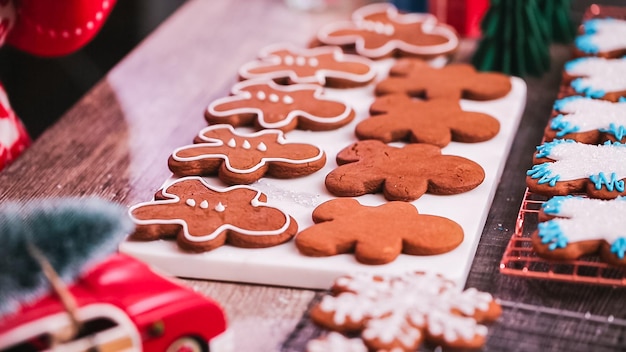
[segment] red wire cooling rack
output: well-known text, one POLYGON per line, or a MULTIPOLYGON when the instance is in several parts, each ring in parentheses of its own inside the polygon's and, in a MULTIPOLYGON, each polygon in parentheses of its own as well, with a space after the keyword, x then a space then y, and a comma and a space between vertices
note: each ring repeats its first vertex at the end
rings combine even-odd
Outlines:
POLYGON ((548 198, 535 194, 526 190, 519 212, 514 232, 504 252, 500 265, 500 272, 509 275, 521 276, 529 278, 544 279, 569 282, 617 286, 626 286, 626 270, 608 264, 599 260, 598 256, 588 256, 572 261, 558 261, 541 258, 533 250, 530 236, 537 228, 539 211, 541 206, 548 198))

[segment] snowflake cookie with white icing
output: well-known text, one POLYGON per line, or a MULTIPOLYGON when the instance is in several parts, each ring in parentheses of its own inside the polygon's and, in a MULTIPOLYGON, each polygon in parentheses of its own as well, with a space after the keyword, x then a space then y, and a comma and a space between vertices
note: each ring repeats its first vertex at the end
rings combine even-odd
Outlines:
POLYGON ((135 231, 130 238, 136 240, 155 240, 163 238, 175 238, 179 246, 183 249, 195 252, 209 251, 225 244, 246 248, 260 248, 274 246, 288 241, 296 234, 298 226, 294 219, 279 209, 267 205, 265 194, 246 186, 235 186, 223 189, 217 189, 210 186, 200 177, 191 176, 178 179, 161 189, 155 196, 155 200, 134 205, 129 210, 129 215, 136 225, 135 231))
POLYGON ((394 56, 410 56, 426 58, 431 58, 442 55, 450 55, 458 49, 459 41, 457 33, 452 27, 439 22, 434 15, 420 13, 400 14, 395 6, 385 3, 376 3, 359 8, 352 14, 352 21, 338 22, 326 25, 318 32, 317 39, 323 45, 337 45, 347 49, 354 49, 357 54, 370 58, 377 59, 394 56))
POLYGON ((238 83, 233 86, 231 96, 218 99, 212 102, 205 112, 205 117, 209 124, 229 124, 235 127, 244 126, 254 126, 260 129, 279 129, 286 132, 296 129, 319 131, 332 130, 348 124, 355 116, 354 110, 341 101, 326 97, 323 93, 323 88, 318 85, 308 84, 297 84, 285 86, 279 85, 269 78, 250 80, 238 83))
POLYGON ((617 58, 626 55, 626 20, 611 18, 596 18, 584 21, 581 27, 583 34, 579 35, 575 40, 575 46, 579 54, 596 56, 608 58, 617 58))
POLYGON ((501 307, 490 294, 471 288, 463 291, 439 275, 419 272, 392 276, 382 276, 363 274, 338 278, 332 288, 333 294, 324 297, 318 305, 313 307, 310 313, 311 319, 319 325, 330 330, 342 332, 358 333, 370 351, 415 351, 424 340, 443 347, 472 349, 479 348, 485 343, 488 328, 480 323, 495 321, 501 313, 501 307))
POLYGON ((588 97, 616 102, 622 97, 626 97, 626 58, 608 59, 597 57, 584 57, 569 61, 565 64, 563 81, 570 86, 566 92, 567 95, 583 95, 588 97))
POLYGON ((544 132, 544 136, 547 141, 559 138, 564 139, 571 139, 588 144, 596 144, 608 141, 616 141, 623 142, 626 135, 626 102, 622 101, 618 102, 613 102, 586 97, 578 96, 572 96, 560 99, 555 102, 553 109, 557 115, 551 119, 544 132))
POLYGON ((216 175, 227 184, 251 184, 266 175, 278 178, 291 178, 308 175, 317 171, 325 165, 326 159, 324 151, 313 145, 302 143, 290 143, 285 140, 283 132, 279 130, 265 130, 254 133, 238 133, 231 125, 213 125, 203 129, 194 140, 194 144, 178 148, 173 152, 168 161, 169 168, 176 176, 195 176, 216 175))
POLYGON ((304 48, 297 48, 291 44, 281 43, 268 46, 262 49, 259 55, 259 60, 246 63, 239 69, 239 76, 242 80, 268 77, 281 84, 305 83, 338 88, 347 88, 366 85, 374 79, 376 75, 372 61, 362 56, 345 54, 338 46, 326 46, 308 49, 304 48))
POLYGON ((337 332, 332 332, 315 339, 311 340, 307 343, 306 350, 308 352, 369 352, 362 339, 358 338, 349 338, 337 332))
POLYGON ((526 182, 530 191, 548 196, 563 195, 578 193, 584 193, 593 198, 610 199, 626 195, 624 184, 626 176, 626 144, 607 142, 601 145, 595 145, 580 143, 573 140, 556 139, 538 146, 534 158, 535 165, 527 172, 526 182))
POLYGON ((626 224, 624 214, 626 214, 626 198, 621 197, 611 200, 594 199, 575 196, 556 196, 544 203, 540 211, 538 228, 532 235, 533 248, 540 256, 553 259, 566 260, 573 260, 585 255, 599 254, 603 261, 616 265, 626 265, 625 255, 626 251, 626 224))

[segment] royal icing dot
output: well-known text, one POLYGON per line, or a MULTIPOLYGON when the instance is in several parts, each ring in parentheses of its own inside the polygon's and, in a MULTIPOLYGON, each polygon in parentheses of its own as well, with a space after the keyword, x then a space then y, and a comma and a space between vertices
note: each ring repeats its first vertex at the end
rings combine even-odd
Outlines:
POLYGON ((261 91, 258 91, 256 94, 257 99, 260 100, 264 100, 266 99, 266 95, 265 92, 261 91))
POLYGON ((251 145, 249 141, 248 140, 244 140, 243 145, 242 143, 242 148, 245 149, 250 149, 251 147, 251 145))
POLYGON ((267 146, 262 142, 260 142, 257 146, 257 148, 256 149, 263 152, 267 151, 267 146))
POLYGON ((273 93, 269 95, 269 101, 274 102, 274 103, 279 101, 280 100, 278 95, 273 93))
POLYGON ((195 207, 196 203, 194 199, 187 199, 185 203, 190 206, 193 207, 195 207))
POLYGON ((293 56, 289 55, 288 55, 284 57, 284 62, 285 64, 290 66, 294 64, 294 60, 293 56))
POLYGON ((294 103, 294 99, 290 96, 288 95, 284 95, 282 101, 283 99, 283 103, 287 104, 291 104, 294 103))
POLYGON ((221 202, 217 202, 219 203, 214 207, 215 211, 220 212, 224 212, 226 208, 225 207, 221 202))
POLYGON ((231 138, 227 143, 228 146, 232 148, 235 148, 236 146, 236 142, 234 138, 231 138))
POLYGON ((308 61, 309 66, 313 67, 317 67, 319 64, 319 60, 317 58, 313 57, 311 58, 309 58, 308 61))
POLYGON ((207 200, 203 200, 200 204, 200 207, 204 209, 207 209, 209 206, 209 204, 207 200))
POLYGON ((296 59, 296 65, 300 66, 304 66, 306 63, 306 58, 302 56, 298 56, 296 59))

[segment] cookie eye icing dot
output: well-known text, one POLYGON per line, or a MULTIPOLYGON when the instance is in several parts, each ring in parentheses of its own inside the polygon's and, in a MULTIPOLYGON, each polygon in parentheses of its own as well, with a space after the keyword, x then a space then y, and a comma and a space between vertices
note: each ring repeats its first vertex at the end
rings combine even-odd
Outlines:
POLYGON ((200 204, 200 207, 203 209, 207 209, 209 206, 209 204, 207 200, 203 200, 200 204))
POLYGON ((552 221, 549 221, 538 224, 538 234, 541 239, 541 242, 544 244, 550 243, 549 248, 550 250, 554 250, 558 248, 565 248, 568 243, 568 239, 563 233, 558 223, 552 221))
POLYGON ((195 200, 190 198, 191 199, 187 199, 185 202, 188 206, 195 207, 196 205, 196 204, 195 200))
POLYGON ((219 203, 215 206, 214 210, 218 212, 224 212, 226 208, 221 202, 217 202, 219 203))
POLYGON ((232 148, 235 148, 236 146, 236 142, 234 138, 231 138, 227 143, 228 146, 232 148))

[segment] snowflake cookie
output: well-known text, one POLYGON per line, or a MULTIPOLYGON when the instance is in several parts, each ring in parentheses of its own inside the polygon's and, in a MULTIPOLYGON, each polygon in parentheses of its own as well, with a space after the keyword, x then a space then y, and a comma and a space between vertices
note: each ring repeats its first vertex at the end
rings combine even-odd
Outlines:
POLYGON ((369 352, 362 339, 358 338, 349 338, 337 332, 332 332, 315 339, 311 340, 307 343, 306 350, 308 352, 369 352))
POLYGON ((195 139, 194 144, 175 149, 168 161, 168 166, 173 173, 178 176, 198 176, 218 174, 219 178, 227 184, 249 184, 255 182, 266 174, 278 178, 291 178, 307 175, 317 171, 325 165, 326 160, 325 153, 319 148, 310 144, 298 143, 288 143, 284 138, 281 130, 265 130, 249 134, 236 132, 231 125, 214 125, 203 129, 195 139))
POLYGON ((571 96, 556 101, 554 105, 554 110, 557 114, 546 127, 544 135, 546 140, 550 141, 557 138, 566 139, 572 139, 582 143, 591 144, 601 143, 607 141, 617 141, 622 142, 626 136, 626 102, 612 102, 604 100, 593 99, 588 97, 576 96, 571 96))
POLYGON ((459 41, 456 31, 451 27, 437 21, 436 17, 430 14, 400 14, 394 5, 383 3, 378 3, 361 7, 354 12, 350 21, 332 23, 321 28, 316 38, 322 45, 336 45, 346 48, 354 49, 357 54, 370 58, 377 59, 394 56, 413 56, 427 58, 431 58, 442 55, 450 55, 458 49, 459 41))
POLYGON ((392 94, 377 98, 370 108, 370 112, 373 116, 361 121, 356 127, 355 133, 359 139, 375 139, 388 143, 396 141, 408 141, 412 143, 425 143, 445 147, 451 141, 470 143, 486 141, 494 137, 499 131, 500 125, 498 120, 486 113, 463 111, 457 101, 437 100, 421 101, 402 94, 392 94))
POLYGON ((544 203, 540 211, 538 228, 532 235, 533 248, 541 257, 564 260, 573 260, 585 255, 598 253, 603 260, 614 265, 626 265, 625 253, 626 249, 626 223, 624 215, 626 211, 626 198, 621 197, 611 200, 594 199, 575 196, 556 196, 544 203))
POLYGON ((479 186, 483 181, 485 176, 483 168, 475 162, 463 157, 451 155, 442 155, 439 147, 427 144, 410 144, 400 148, 394 147, 377 140, 364 140, 349 146, 338 153, 336 159, 338 167, 327 175, 325 181, 326 188, 334 195, 344 197, 355 197, 370 193, 383 193, 387 200, 412 201, 417 199, 427 192, 432 194, 447 195, 462 193, 469 191, 479 186))
POLYGON ((381 276, 366 274, 340 277, 335 282, 332 289, 333 295, 325 296, 310 312, 311 319, 319 325, 330 330, 348 333, 358 333, 370 351, 415 351, 422 342, 426 341, 443 347, 472 349, 479 348, 485 343, 488 328, 480 323, 495 321, 501 315, 501 307, 489 293, 481 292, 473 288, 462 291, 451 282, 436 274, 418 272, 394 276, 381 276))
POLYGON ((256 79, 237 83, 233 87, 231 96, 215 100, 208 107, 205 113, 205 117, 209 124, 229 124, 236 127, 253 125, 260 129, 279 129, 286 132, 296 129, 320 131, 336 129, 349 123, 355 116, 355 110, 338 100, 334 100, 324 96, 322 87, 311 84, 297 84, 286 86, 279 85, 270 79, 256 79))
POLYGON ((565 94, 571 95, 575 94, 616 102, 622 97, 626 97, 626 58, 608 59, 597 57, 584 57, 575 59, 565 63, 563 81, 570 86, 565 94))
POLYGON ((414 97, 424 98, 429 100, 436 99, 458 100, 465 99, 482 101, 501 98, 508 94, 512 88, 510 77, 500 73, 490 72, 477 72, 473 66, 468 64, 452 64, 439 68, 433 67, 423 60, 407 58, 398 60, 390 70, 389 77, 378 83, 375 89, 376 96, 398 93, 414 97))
POLYGON ((315 224, 299 233, 295 241, 298 250, 304 255, 317 257, 330 256, 346 253, 354 253, 356 260, 361 263, 373 265, 390 263, 402 253, 410 255, 430 255, 446 253, 457 247, 462 243, 464 236, 463 230, 459 224, 447 218, 433 215, 420 214, 412 204, 404 202, 390 202, 375 207, 361 205, 356 199, 334 199, 317 206, 312 215, 315 224))
POLYGON ((581 27, 584 34, 579 35, 575 40, 575 46, 580 55, 590 55, 608 58, 617 58, 626 55, 626 20, 611 18, 596 18, 584 21, 581 27))
POLYGON ((297 48, 290 44, 274 44, 262 49, 259 56, 259 60, 250 62, 242 66, 239 71, 239 75, 242 80, 268 77, 280 84, 306 83, 338 88, 346 88, 366 85, 374 79, 376 75, 372 65, 372 61, 361 56, 344 54, 341 48, 328 46, 308 49, 297 48))
POLYGON ((625 195, 624 180, 626 176, 626 144, 607 142, 601 145, 593 145, 581 143, 571 140, 556 139, 538 146, 534 158, 535 165, 527 172, 526 182, 530 191, 548 196, 565 195, 576 193, 585 193, 589 196, 595 198, 609 199, 625 195))
POLYGON ((217 189, 210 186, 200 177, 191 176, 178 179, 166 186, 155 195, 155 200, 134 205, 129 210, 129 215, 137 226, 131 238, 137 240, 155 240, 163 238, 175 238, 179 246, 186 250, 197 252, 212 250, 226 243, 234 246, 246 248, 258 248, 274 246, 288 241, 296 234, 298 226, 295 220, 281 210, 267 205, 265 194, 246 186, 235 186, 223 189, 217 189))

